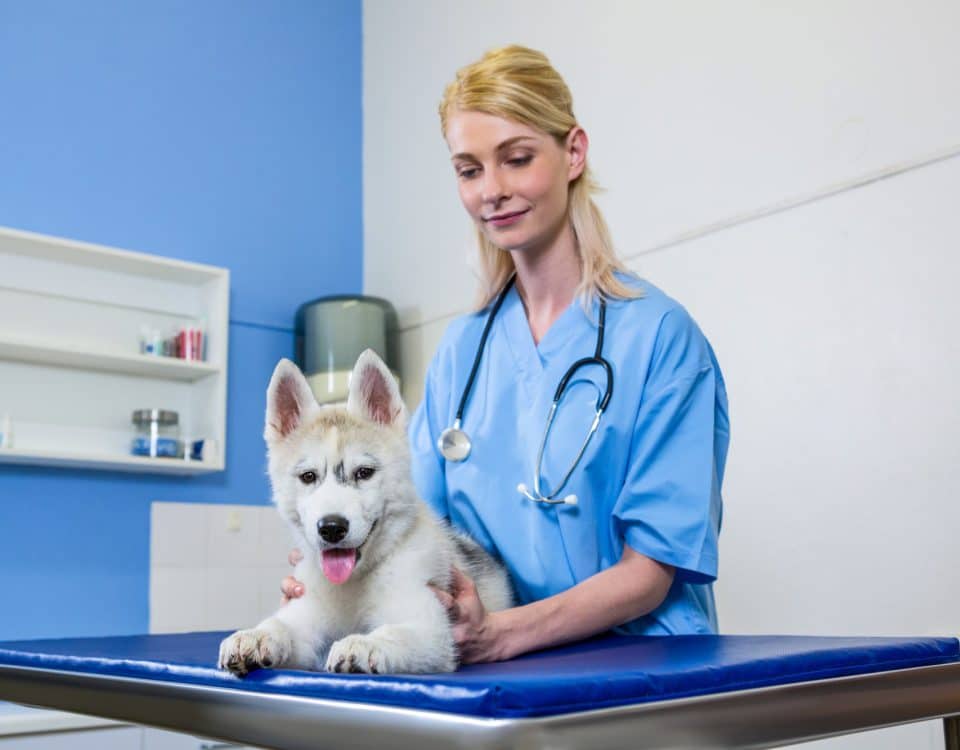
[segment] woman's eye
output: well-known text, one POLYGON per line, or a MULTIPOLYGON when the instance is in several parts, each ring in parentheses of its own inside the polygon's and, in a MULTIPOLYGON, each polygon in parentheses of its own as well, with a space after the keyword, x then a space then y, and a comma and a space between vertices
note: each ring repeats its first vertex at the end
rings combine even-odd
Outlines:
POLYGON ((468 168, 466 169, 462 169, 458 171, 458 176, 462 179, 472 179, 477 175, 479 170, 475 168, 468 168))
POLYGON ((308 485, 315 483, 317 479, 317 474, 313 471, 305 471, 298 476, 301 482, 308 485))
POLYGON ((524 166, 528 164, 532 161, 532 155, 526 155, 524 156, 514 157, 508 160, 507 163, 512 166, 517 167, 524 166))
POLYGON ((354 472, 354 477, 355 481, 363 481, 369 479, 374 475, 375 471, 374 467, 360 466, 354 472))

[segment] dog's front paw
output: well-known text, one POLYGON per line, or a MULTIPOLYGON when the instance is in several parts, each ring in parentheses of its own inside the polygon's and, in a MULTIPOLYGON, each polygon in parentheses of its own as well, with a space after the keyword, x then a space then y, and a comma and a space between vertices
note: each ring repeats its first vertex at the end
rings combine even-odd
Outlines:
POLYGON ((325 669, 330 672, 382 674, 392 670, 388 645, 376 637, 367 635, 350 635, 336 642, 331 646, 326 663, 325 669))
POLYGON ((222 641, 219 654, 219 667, 242 677, 254 669, 281 666, 289 657, 290 647, 267 629, 259 628, 238 631, 222 641))

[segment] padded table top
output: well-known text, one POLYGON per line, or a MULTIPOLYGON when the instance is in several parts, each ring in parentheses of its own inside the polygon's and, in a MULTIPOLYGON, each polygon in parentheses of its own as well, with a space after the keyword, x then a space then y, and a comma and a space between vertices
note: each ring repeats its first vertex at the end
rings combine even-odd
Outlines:
POLYGON ((548 717, 576 712, 823 679, 960 662, 960 644, 955 638, 884 638, 781 636, 690 636, 650 637, 607 635, 569 646, 534 653, 503 663, 467 666, 452 674, 418 675, 345 675, 286 670, 257 670, 243 679, 216 669, 219 642, 228 632, 205 632, 184 634, 25 641, 0 643, 0 665, 210 686, 235 690, 318 698, 451 713, 482 718, 548 717))

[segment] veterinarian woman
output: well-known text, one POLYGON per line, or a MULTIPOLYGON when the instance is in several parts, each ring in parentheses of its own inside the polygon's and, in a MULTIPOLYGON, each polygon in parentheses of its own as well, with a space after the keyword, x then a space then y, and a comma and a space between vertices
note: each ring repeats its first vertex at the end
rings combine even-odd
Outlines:
MULTIPOLYGON (((596 189, 587 165, 589 138, 574 116, 569 88, 541 53, 515 45, 492 51, 459 72, 444 94, 439 113, 462 203, 476 227, 483 278, 480 309, 451 323, 428 370, 424 399, 410 422, 415 481, 423 498, 443 517, 479 541, 506 564, 517 592, 518 607, 487 613, 468 578, 458 572, 455 594, 436 592, 455 621, 454 633, 464 663, 504 660, 531 650, 580 639, 614 628, 637 634, 711 633, 718 627, 711 584, 717 574, 717 542, 721 518, 721 486, 729 436, 726 393, 713 350, 685 309, 654 286, 633 276, 616 258, 604 220, 590 195, 596 189)), ((297 582, 288 577, 283 584, 286 595, 296 595, 297 582)))

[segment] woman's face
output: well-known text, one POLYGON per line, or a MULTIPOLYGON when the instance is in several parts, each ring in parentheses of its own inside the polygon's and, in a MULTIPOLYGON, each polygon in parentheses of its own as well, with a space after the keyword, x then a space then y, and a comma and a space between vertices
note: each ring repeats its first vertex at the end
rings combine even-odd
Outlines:
POLYGON ((486 237, 495 245, 506 250, 532 250, 536 252, 549 248, 564 231, 570 231, 567 219, 569 183, 582 173, 585 161, 586 135, 579 127, 574 128, 562 144, 545 132, 521 123, 477 111, 454 111, 448 119, 446 137, 457 179, 460 197, 468 213, 486 237))

